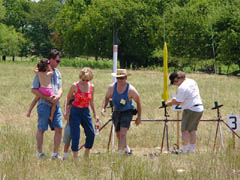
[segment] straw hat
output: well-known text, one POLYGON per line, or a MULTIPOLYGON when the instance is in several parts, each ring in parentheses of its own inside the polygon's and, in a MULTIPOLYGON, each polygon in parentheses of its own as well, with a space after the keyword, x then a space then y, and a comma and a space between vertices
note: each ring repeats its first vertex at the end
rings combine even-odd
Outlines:
POLYGON ((115 77, 123 77, 131 75, 129 74, 128 74, 126 69, 117 69, 117 72, 116 73, 112 73, 112 76, 115 77))

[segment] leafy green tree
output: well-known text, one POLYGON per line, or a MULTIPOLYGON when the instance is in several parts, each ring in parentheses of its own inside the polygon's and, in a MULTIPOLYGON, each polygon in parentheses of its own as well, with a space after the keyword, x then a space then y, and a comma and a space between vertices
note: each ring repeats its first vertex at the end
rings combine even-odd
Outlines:
POLYGON ((28 22, 27 29, 25 33, 23 34, 30 40, 32 47, 32 54, 40 56, 45 56, 48 54, 49 50, 53 48, 53 44, 52 46, 51 41, 53 31, 50 26, 50 25, 58 12, 59 13, 63 5, 59 0, 46 0, 42 1, 36 2, 31 2, 30 7, 30 12, 27 18, 28 22))
POLYGON ((0 21, 1 23, 5 15, 6 11, 4 6, 3 5, 3 0, 0 0, 0 21))
POLYGON ((214 31, 218 33, 216 33, 217 49, 217 58, 224 64, 229 65, 234 64, 232 63, 238 64, 240 70, 240 25, 239 27, 240 21, 240 1, 232 1, 227 3, 219 9, 218 15, 216 21, 214 25, 214 31))
POLYGON ((28 0, 3 0, 4 3, 3 3, 6 8, 6 13, 4 23, 8 26, 14 26, 17 31, 24 33, 25 29, 26 27, 27 29, 27 17, 30 11, 30 4, 28 0))
POLYGON ((14 28, 12 27, 8 28, 6 25, 2 24, 0 26, 0 34, 2 34, 2 36, 0 38, 0 51, 2 54, 3 55, 8 56, 12 56, 14 61, 15 56, 19 55, 21 45, 24 43, 24 39, 21 33, 16 32, 14 28))

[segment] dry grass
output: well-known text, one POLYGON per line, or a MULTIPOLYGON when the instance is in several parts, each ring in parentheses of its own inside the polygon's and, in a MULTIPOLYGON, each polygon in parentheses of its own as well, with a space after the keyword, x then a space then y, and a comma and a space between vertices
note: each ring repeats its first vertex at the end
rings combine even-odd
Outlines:
MULTIPOLYGON (((53 147, 53 133, 49 131, 44 135, 44 152, 48 155, 48 159, 38 160, 37 157, 35 135, 37 124, 37 115, 35 109, 31 118, 26 118, 26 113, 30 103, 34 97, 30 91, 34 74, 32 65, 0 64, 0 144, 0 179, 110 179, 240 179, 240 169, 239 140, 236 138, 236 150, 232 150, 232 135, 228 132, 226 127, 223 125, 223 133, 225 149, 221 149, 219 145, 219 139, 217 146, 217 152, 212 152, 213 145, 216 127, 216 123, 209 123, 203 122, 199 125, 197 151, 195 154, 182 155, 166 154, 161 154, 158 147, 161 146, 163 123, 143 123, 137 128, 133 122, 128 135, 128 143, 134 151, 134 156, 120 156, 116 153, 107 153, 107 145, 110 129, 110 124, 97 136, 91 156, 89 160, 84 160, 81 156, 78 161, 73 161, 72 157, 65 161, 49 161, 53 147)), ((239 92, 240 82, 238 78, 204 74, 188 74, 188 77, 195 79, 198 83, 205 108, 203 119, 216 119, 216 111, 211 110, 216 100, 225 105, 221 110, 221 114, 224 120, 227 115, 232 113, 239 114, 240 97, 239 92)), ((161 104, 161 99, 163 75, 161 72, 151 71, 131 71, 132 76, 129 76, 129 81, 136 87, 140 94, 142 101, 143 110, 142 119, 164 119, 163 110, 158 108, 161 104)), ((95 98, 95 102, 102 124, 108 120, 112 111, 108 108, 108 116, 104 117, 100 117, 100 109, 105 92, 109 83, 111 83, 111 70, 102 70, 94 69, 95 98)), ((61 106, 68 90, 73 82, 78 80, 78 75, 79 69, 60 67, 63 79, 63 86, 64 94, 61 100, 61 106)), ((176 123, 169 122, 169 140, 171 148, 176 141, 176 123)), ((170 119, 176 119, 176 113, 169 109, 170 119)), ((168 90, 172 94, 176 93, 176 88, 172 87, 168 90)), ((85 137, 81 136, 81 145, 85 137)), ((63 145, 60 146, 62 151, 63 145)), ((82 155, 83 151, 79 153, 82 155)))

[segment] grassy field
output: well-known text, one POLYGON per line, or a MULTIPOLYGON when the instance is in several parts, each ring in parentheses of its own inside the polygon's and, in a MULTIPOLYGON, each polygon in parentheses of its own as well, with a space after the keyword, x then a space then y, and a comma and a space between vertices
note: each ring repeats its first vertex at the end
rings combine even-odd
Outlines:
MULTIPOLYGON (((110 124, 105 128, 101 132, 96 138, 94 146, 89 160, 82 159, 83 150, 80 151, 80 160, 74 161, 71 154, 68 160, 64 161, 50 161, 53 147, 53 132, 49 131, 45 133, 43 149, 48 158, 41 160, 37 159, 35 135, 37 127, 37 118, 36 107, 34 110, 31 118, 26 118, 26 112, 31 102, 34 97, 31 93, 31 86, 34 74, 32 64, 16 64, 0 63, 0 179, 102 179, 115 179, 113 180, 131 179, 136 180, 151 179, 195 179, 240 179, 240 164, 239 139, 236 138, 236 149, 232 150, 232 135, 223 124, 222 126, 224 142, 224 149, 221 148, 219 138, 216 152, 212 152, 216 128, 216 122, 201 122, 199 127, 196 151, 194 154, 180 155, 160 153, 159 148, 161 144, 163 128, 163 123, 155 122, 142 123, 137 128, 133 122, 128 135, 128 143, 135 153, 131 156, 121 156, 114 152, 107 152, 107 146, 110 130, 110 124)), ((225 121, 228 114, 239 114, 240 100, 240 95, 239 91, 240 83, 239 79, 235 77, 231 77, 205 74, 187 74, 187 76, 194 79, 198 82, 205 109, 205 111, 202 119, 217 119, 217 112, 210 109, 214 106, 214 100, 224 105, 221 109, 221 116, 225 121)), ((129 81, 136 87, 140 94, 142 101, 143 110, 142 119, 164 119, 164 114, 163 109, 158 108, 161 104, 161 99, 163 79, 163 73, 155 71, 131 71, 132 76, 129 76, 129 81)), ((108 85, 112 81, 111 74, 111 70, 102 70, 94 69, 95 99, 96 108, 102 124, 106 122, 110 116, 111 110, 108 108, 108 116, 104 117, 100 116, 101 104, 103 99, 108 85)), ((79 68, 59 67, 62 74, 64 95, 61 100, 61 106, 72 83, 78 80, 79 68)), ((176 123, 169 122, 169 139, 171 150, 176 141, 177 127, 176 123)), ((176 113, 169 109, 170 119, 176 119, 176 113)), ((177 89, 170 86, 169 92, 174 95, 177 89)), ((81 145, 84 141, 84 134, 81 138, 81 145)), ((63 144, 61 144, 61 155, 63 150, 63 144)))

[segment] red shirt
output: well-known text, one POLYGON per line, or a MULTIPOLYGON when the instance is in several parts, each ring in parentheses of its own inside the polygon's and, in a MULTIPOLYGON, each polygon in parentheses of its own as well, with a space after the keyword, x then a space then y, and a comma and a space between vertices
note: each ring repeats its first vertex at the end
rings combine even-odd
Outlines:
POLYGON ((79 83, 77 83, 77 91, 74 96, 75 98, 73 103, 71 104, 74 106, 80 108, 86 108, 88 107, 90 102, 92 98, 92 85, 90 82, 89 91, 86 93, 81 91, 79 87, 79 83))

